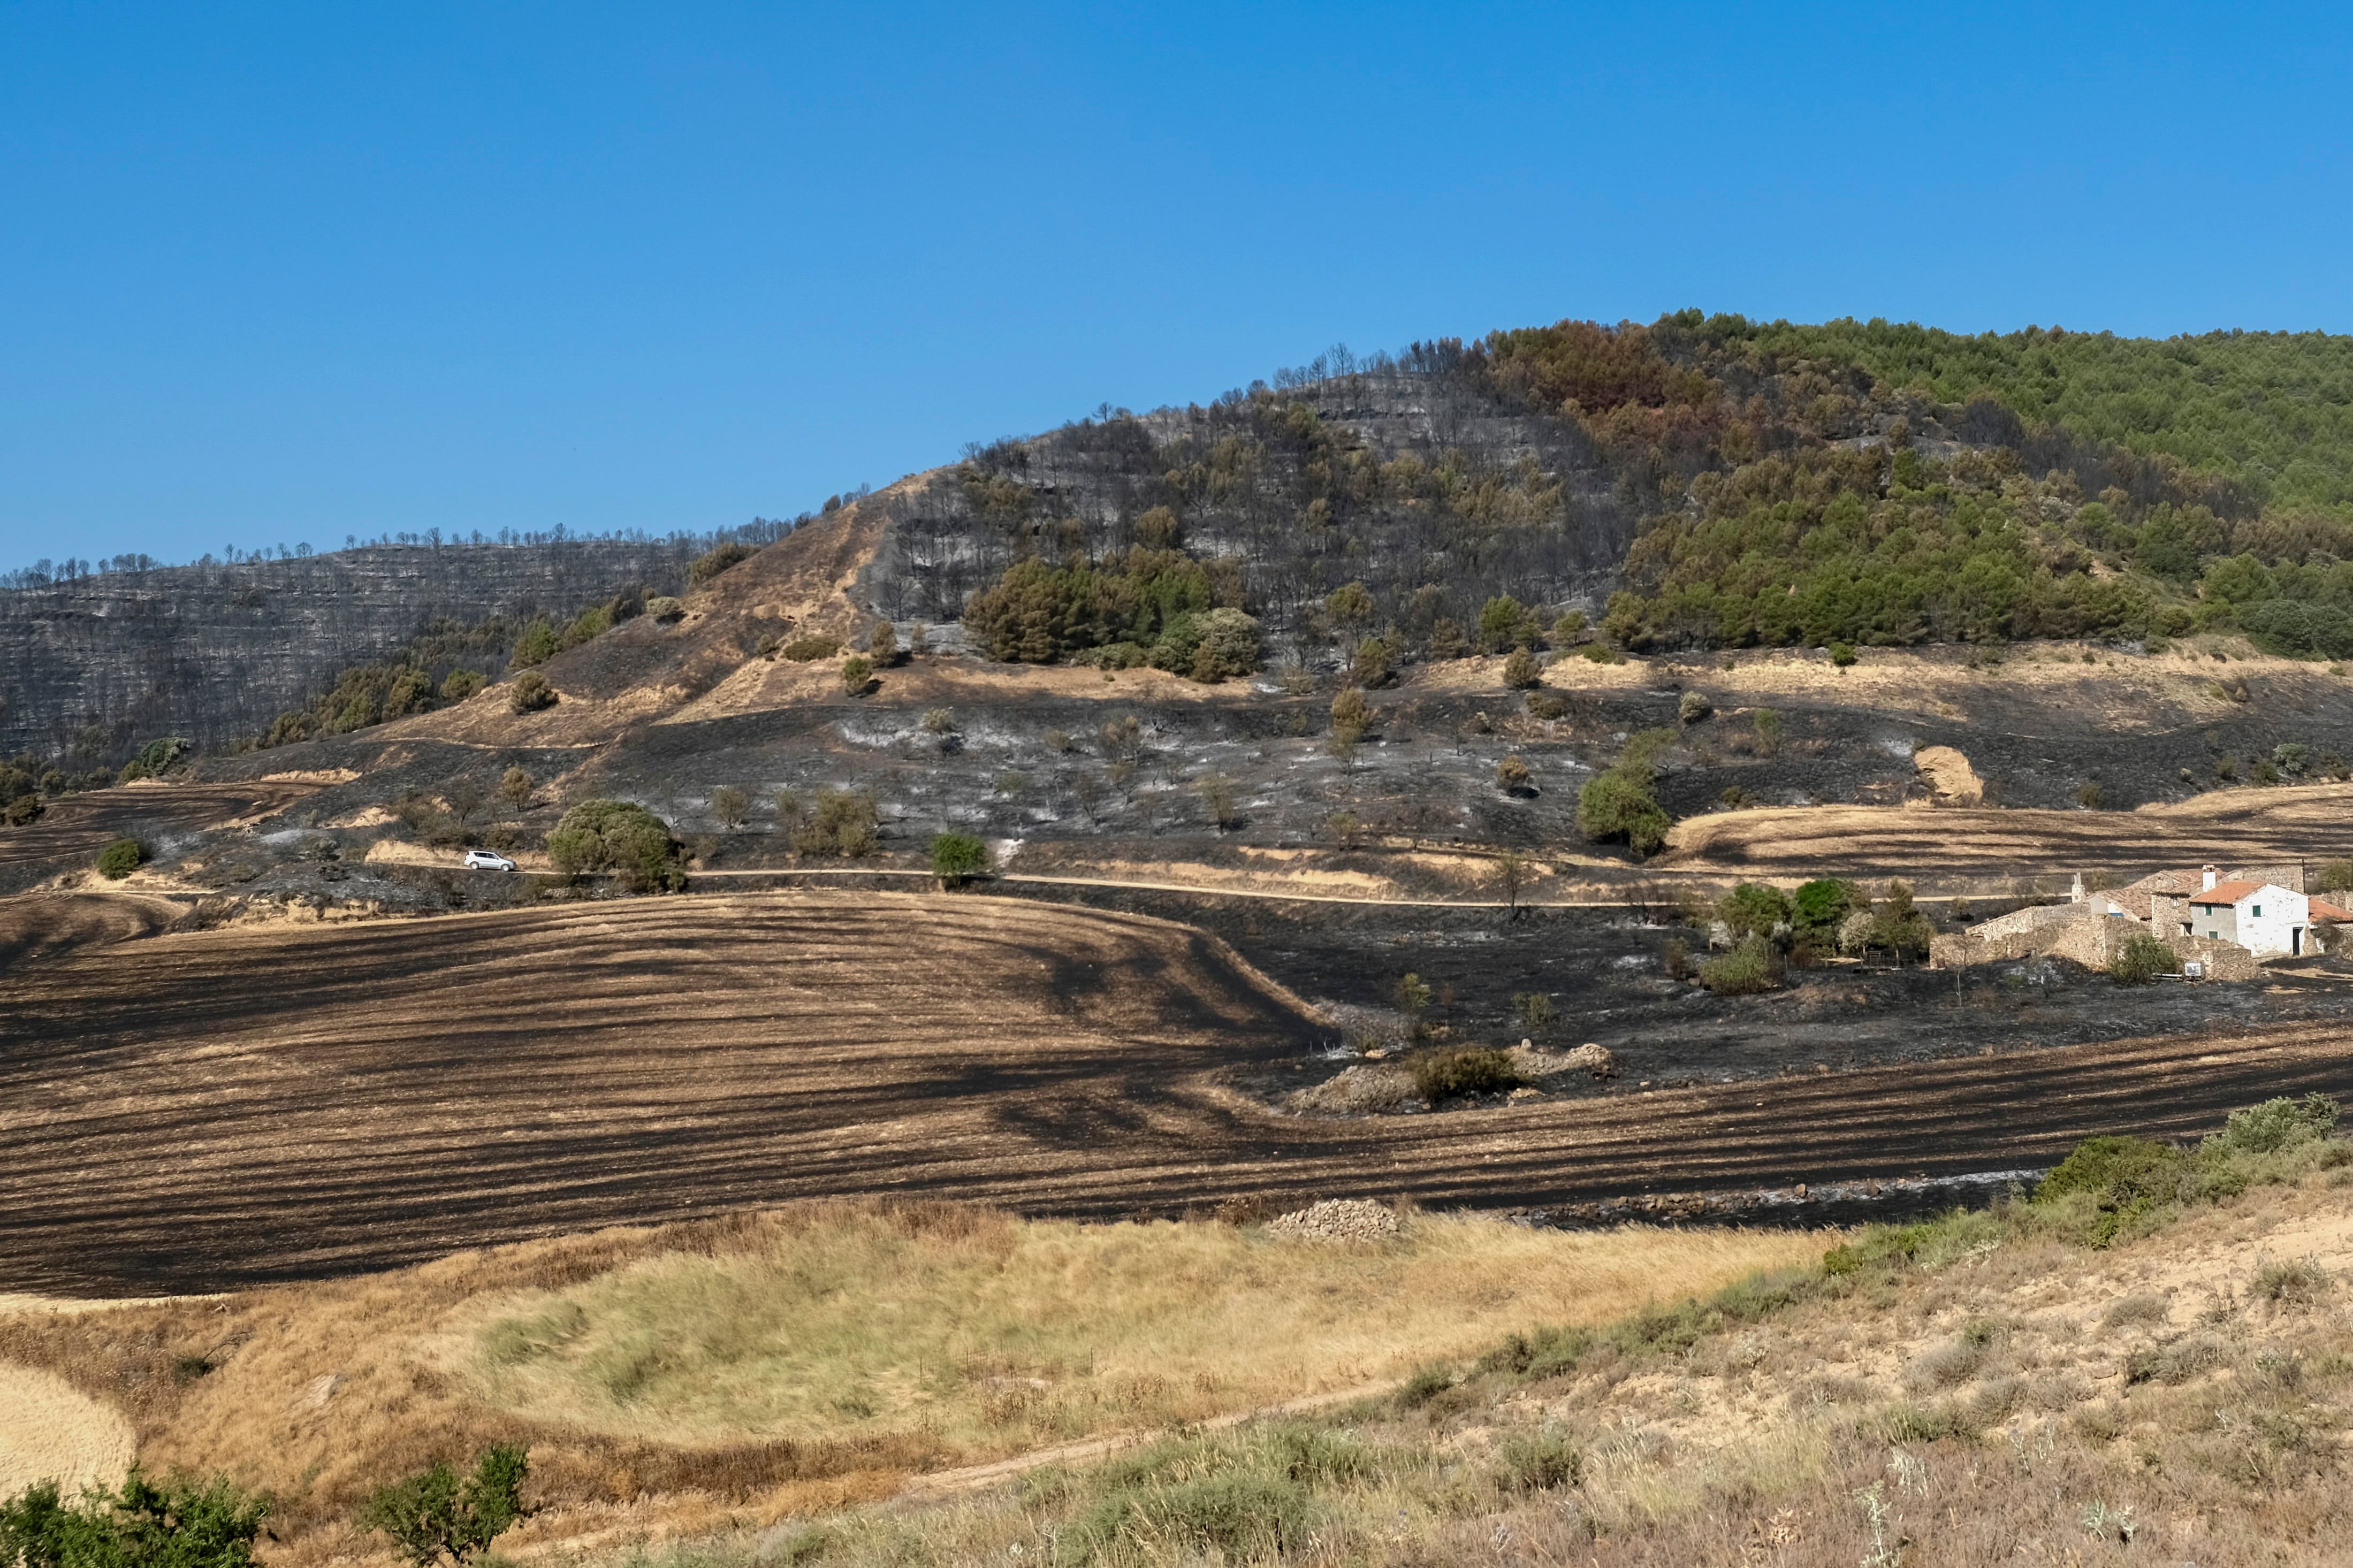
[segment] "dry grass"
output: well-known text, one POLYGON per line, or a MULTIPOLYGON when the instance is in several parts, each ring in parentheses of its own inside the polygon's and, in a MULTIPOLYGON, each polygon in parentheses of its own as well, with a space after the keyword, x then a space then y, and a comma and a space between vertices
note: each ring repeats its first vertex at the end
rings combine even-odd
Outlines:
POLYGON ((1223 1224, 1036 1224, 960 1205, 841 1203, 481 1250, 387 1274, 226 1298, 0 1320, 0 1358, 46 1369, 128 1415, 150 1468, 218 1471, 276 1495, 281 1563, 308 1563, 367 1548, 343 1522, 364 1493, 398 1474, 504 1439, 531 1444, 537 1496, 552 1509, 522 1544, 617 1528, 711 1529, 841 1507, 887 1495, 906 1474, 1012 1454, 1044 1440, 1192 1419, 1395 1374, 1426 1357, 1462 1353, 1533 1321, 1609 1320, 1662 1292, 1696 1290, 1821 1251, 1822 1237, 1793 1233, 1533 1230, 1493 1221, 1413 1216, 1393 1244, 1299 1246, 1223 1224))
POLYGON ((547 1560, 588 1568, 732 1568, 761 1559, 841 1567, 1008 1562, 1134 1565, 1502 1563, 1876 1565, 2342 1563, 2353 1531, 2353 1487, 2344 1447, 2353 1400, 2353 1337, 2332 1281, 2353 1257, 2353 1187, 2320 1161, 2292 1186, 2259 1188, 2107 1252, 2084 1251, 2069 1221, 1978 1216, 1929 1227, 1909 1258, 1891 1250, 1851 1276, 1826 1277, 1776 1307, 1739 1304, 1624 1326, 1569 1354, 1564 1371, 1495 1359, 1331 1420, 1269 1422, 1230 1434, 1194 1436, 943 1507, 850 1510, 797 1526, 554 1553, 547 1560))
POLYGON ((1411 1216, 1394 1243, 1302 1246, 1253 1227, 1166 1223, 1092 1226, 991 1218, 959 1233, 910 1232, 885 1213, 846 1211, 816 1224, 774 1215, 727 1257, 664 1256, 568 1289, 486 1303, 448 1370, 479 1379, 491 1403, 537 1420, 650 1440, 691 1444, 752 1430, 813 1440, 927 1431, 957 1451, 984 1456, 1130 1427, 1165 1426, 1399 1375, 1422 1360, 1462 1354, 1530 1321, 1603 1322, 1660 1295, 1706 1289, 1741 1274, 1819 1256, 1821 1238, 1802 1233, 1626 1231, 1569 1235, 1488 1220, 1411 1216))

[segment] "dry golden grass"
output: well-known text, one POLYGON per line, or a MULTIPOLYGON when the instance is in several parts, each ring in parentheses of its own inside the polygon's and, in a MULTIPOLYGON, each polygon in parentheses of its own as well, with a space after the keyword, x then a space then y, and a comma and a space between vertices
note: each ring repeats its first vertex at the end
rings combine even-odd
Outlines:
POLYGON ((886 1496, 905 1474, 1003 1457, 1045 1441, 1203 1417, 1388 1376, 1536 1322, 1604 1321, 1658 1296, 1703 1292, 1753 1271, 1820 1257, 1820 1235, 1745 1231, 1557 1233, 1482 1220, 1413 1215, 1388 1244, 1283 1244, 1253 1228, 1199 1222, 1075 1226, 955 1205, 837 1203, 473 1251, 393 1273, 221 1298, 0 1320, 0 1357, 49 1371, 128 1415, 151 1469, 218 1472, 276 1496, 281 1562, 301 1564, 371 1549, 343 1521, 368 1491, 400 1474, 506 1439, 531 1445, 536 1495, 552 1510, 526 1539, 550 1540, 660 1519, 703 1530, 886 1496))
POLYGON ((537 1557, 566 1568, 738 1568, 778 1561, 846 1568, 1016 1562, 1188 1568, 1209 1563, 1411 1568, 1441 1562, 1664 1568, 1718 1563, 1819 1568, 2195 1563, 2213 1568, 2346 1562, 2353 1512, 2353 1332, 2344 1309, 2353 1269, 2353 1149, 2332 1143, 2239 1173, 2284 1181, 2189 1209, 2152 1234, 2099 1251, 2082 1245, 2087 1208, 1953 1215, 1909 1233, 1910 1256, 1864 1246, 1859 1270, 1704 1310, 1620 1325, 1556 1361, 1457 1364, 1455 1383, 1323 1415, 1191 1435, 931 1507, 855 1508, 774 1530, 739 1526, 685 1540, 656 1528, 537 1557))
POLYGON ((1596 1322, 1621 1315, 1657 1295, 1701 1291, 1743 1274, 1818 1256, 1823 1242, 1804 1233, 1624 1231, 1571 1235, 1482 1219, 1410 1216, 1393 1242, 1304 1246, 1254 1227, 1166 1223, 1094 1226, 994 1218, 961 1233, 910 1232, 881 1213, 848 1211, 814 1224, 772 1215, 728 1256, 660 1256, 573 1288, 480 1303, 462 1342, 444 1346, 444 1370, 477 1380, 489 1403, 541 1422, 688 1446, 754 1431, 812 1440, 931 1432, 956 1451, 981 1457, 1129 1427, 1165 1426, 1401 1375, 1419 1362, 1461 1353, 1529 1322, 1596 1322))

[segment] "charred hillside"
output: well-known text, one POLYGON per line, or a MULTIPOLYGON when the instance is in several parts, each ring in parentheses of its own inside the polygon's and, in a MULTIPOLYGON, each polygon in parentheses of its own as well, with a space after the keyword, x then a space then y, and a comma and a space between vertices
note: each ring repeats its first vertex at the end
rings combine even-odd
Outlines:
POLYGON ((110 572, 47 585, 0 590, 0 754, 69 755, 80 766, 113 763, 153 735, 174 733, 210 752, 265 731, 280 712, 305 704, 344 667, 385 656, 443 618, 467 622, 544 610, 563 616, 633 584, 656 593, 677 592, 705 541, 571 540, 517 545, 371 546, 308 557, 110 572))

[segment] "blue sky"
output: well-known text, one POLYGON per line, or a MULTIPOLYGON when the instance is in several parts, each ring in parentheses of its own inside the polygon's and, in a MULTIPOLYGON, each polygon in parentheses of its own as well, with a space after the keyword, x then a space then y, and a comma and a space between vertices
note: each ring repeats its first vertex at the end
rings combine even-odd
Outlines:
POLYGON ((1883 315, 1971 331, 2036 323, 2158 334, 2220 327, 2353 330, 2353 26, 2340 7, 1187 6, 129 6, 0 0, 0 565, 139 550, 166 557, 403 530, 708 528, 815 507, 828 493, 955 458, 964 441, 1043 428, 1096 407, 1203 400, 1343 340, 1360 351, 1567 317, 1647 319, 1685 305, 1797 319, 1883 315))

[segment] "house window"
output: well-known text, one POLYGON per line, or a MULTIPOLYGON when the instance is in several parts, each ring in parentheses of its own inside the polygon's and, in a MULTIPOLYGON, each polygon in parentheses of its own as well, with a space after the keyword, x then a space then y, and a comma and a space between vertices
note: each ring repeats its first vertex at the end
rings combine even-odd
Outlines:
POLYGON ((2209 934, 2209 938, 2214 940, 2219 940, 2219 931, 2215 931, 2210 930, 2209 934))
POLYGON ((2252 913, 2253 917, 2260 918, 2263 913, 2262 906, 2256 905, 2252 907, 2252 913))

